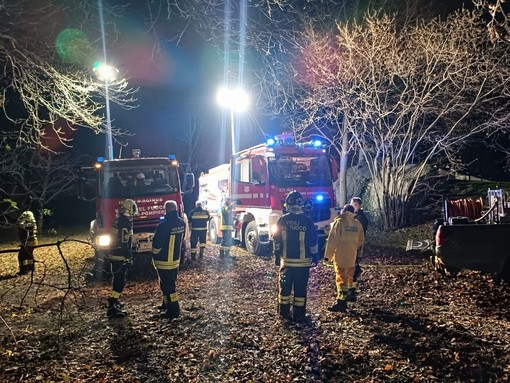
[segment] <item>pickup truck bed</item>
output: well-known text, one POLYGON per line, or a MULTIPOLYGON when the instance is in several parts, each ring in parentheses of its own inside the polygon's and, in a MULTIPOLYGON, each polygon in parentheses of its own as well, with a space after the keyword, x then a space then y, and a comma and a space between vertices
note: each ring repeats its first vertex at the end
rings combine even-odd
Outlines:
POLYGON ((436 235, 436 255, 444 265, 451 268, 476 270, 484 272, 502 274, 506 280, 510 271, 510 224, 455 224, 440 226, 436 235))

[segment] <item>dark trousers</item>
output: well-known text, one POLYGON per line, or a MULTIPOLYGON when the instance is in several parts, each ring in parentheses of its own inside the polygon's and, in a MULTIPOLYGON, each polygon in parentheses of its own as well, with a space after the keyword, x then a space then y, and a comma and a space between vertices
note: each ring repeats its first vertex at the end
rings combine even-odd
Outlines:
POLYGON ((110 265, 112 276, 112 298, 118 298, 123 291, 126 284, 127 277, 128 271, 128 263, 124 261, 116 260, 111 260, 110 265))
POLYGON ((279 313, 284 317, 290 317, 291 294, 294 290, 294 297, 293 302, 294 310, 294 319, 297 320, 304 319, 306 310, 307 287, 310 267, 296 267, 282 266, 280 270, 279 279, 279 294, 278 298, 279 304, 279 313))
POLYGON ((228 251, 232 245, 232 230, 222 230, 222 238, 220 246, 220 251, 228 251))
POLYGON ((200 248, 204 248, 206 245, 206 230, 193 230, 191 231, 190 242, 191 251, 192 257, 197 251, 197 245, 200 245, 200 248))
POLYGON ((22 246, 19 251, 18 255, 19 271, 20 274, 25 274, 29 272, 34 271, 34 259, 33 254, 34 248, 30 246, 22 246))
POLYGON ((355 268, 353 278, 353 288, 356 289, 357 287, 358 278, 361 276, 362 272, 363 272, 359 262, 359 258, 358 255, 357 255, 355 263, 355 268))
POLYGON ((178 270, 177 268, 168 270, 166 269, 156 269, 158 275, 160 287, 163 294, 164 305, 168 314, 174 316, 178 316, 180 311, 179 306, 179 301, 178 296, 176 290, 176 282, 177 278, 178 270))

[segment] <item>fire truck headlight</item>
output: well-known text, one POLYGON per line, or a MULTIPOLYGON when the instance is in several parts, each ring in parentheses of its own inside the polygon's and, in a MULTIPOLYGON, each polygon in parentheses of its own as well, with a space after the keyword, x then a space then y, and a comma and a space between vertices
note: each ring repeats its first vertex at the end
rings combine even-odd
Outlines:
POLYGON ((99 235, 96 240, 96 242, 97 246, 102 247, 107 247, 110 245, 111 241, 111 236, 108 234, 102 234, 104 235, 99 235))

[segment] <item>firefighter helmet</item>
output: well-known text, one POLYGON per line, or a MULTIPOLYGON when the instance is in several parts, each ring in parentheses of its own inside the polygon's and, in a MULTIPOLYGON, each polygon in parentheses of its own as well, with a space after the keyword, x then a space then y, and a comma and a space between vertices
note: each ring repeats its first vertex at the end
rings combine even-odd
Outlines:
POLYGON ((302 196, 298 191, 294 190, 290 192, 289 193, 286 198, 285 203, 288 206, 302 206, 304 200, 302 196))
POLYGON ((127 215, 132 217, 132 216, 136 215, 138 211, 136 203, 131 199, 125 199, 121 204, 120 208, 119 209, 119 213, 122 214, 126 213, 127 215))
POLYGON ((36 223, 34 215, 31 211, 27 210, 28 211, 24 211, 20 216, 18 220, 18 224, 22 226, 30 225, 36 223))

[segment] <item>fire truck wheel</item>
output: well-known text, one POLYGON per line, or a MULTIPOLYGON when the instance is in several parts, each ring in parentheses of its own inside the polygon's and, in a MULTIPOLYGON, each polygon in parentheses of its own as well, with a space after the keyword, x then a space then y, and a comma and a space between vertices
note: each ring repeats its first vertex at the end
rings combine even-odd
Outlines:
POLYGON ((214 244, 218 244, 221 242, 221 238, 219 238, 218 233, 218 231, 216 223, 214 219, 212 219, 209 224, 209 238, 210 242, 214 244))
POLYGON ((257 225, 255 221, 248 222, 245 232, 245 240, 246 250, 255 255, 261 256, 265 255, 267 250, 265 246, 261 243, 260 238, 258 234, 257 225))

